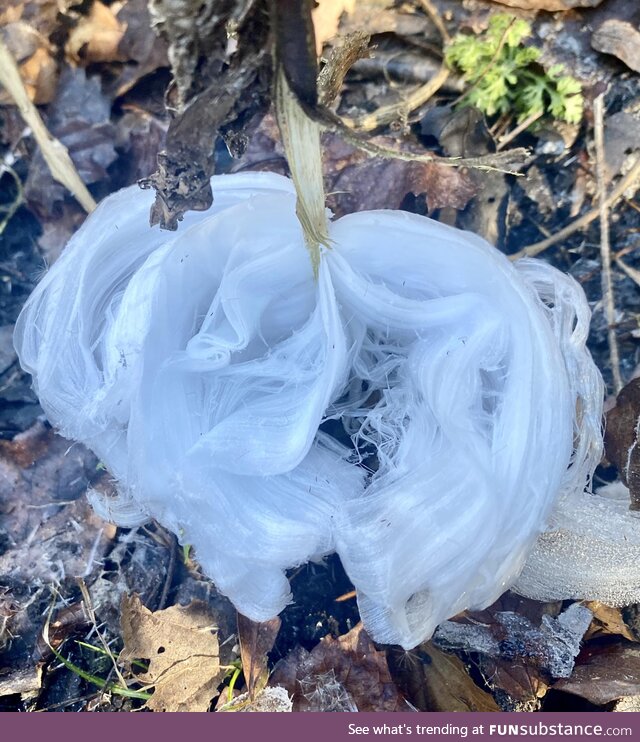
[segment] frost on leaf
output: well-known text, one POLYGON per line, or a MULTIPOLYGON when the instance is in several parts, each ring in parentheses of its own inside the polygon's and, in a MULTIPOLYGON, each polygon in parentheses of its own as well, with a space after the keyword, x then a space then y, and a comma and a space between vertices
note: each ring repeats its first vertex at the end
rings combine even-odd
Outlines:
POLYGON ((543 614, 540 627, 534 626, 529 619, 510 611, 495 613, 496 622, 490 625, 468 624, 446 621, 436 631, 434 641, 441 646, 512 660, 518 658, 524 658, 553 677, 569 677, 580 648, 580 643, 592 619, 592 611, 576 603, 555 619, 543 614))

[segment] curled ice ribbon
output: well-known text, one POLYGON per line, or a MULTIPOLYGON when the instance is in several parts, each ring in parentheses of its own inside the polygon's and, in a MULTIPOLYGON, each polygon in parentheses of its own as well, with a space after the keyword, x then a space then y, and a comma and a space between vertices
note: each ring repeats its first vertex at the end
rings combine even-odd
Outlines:
POLYGON ((487 606, 515 582, 557 502, 581 496, 601 453, 602 380, 585 346, 590 316, 584 293, 574 281, 541 261, 511 262, 480 238, 426 218, 398 211, 360 212, 330 222, 331 248, 324 250, 316 281, 304 244, 292 182, 270 173, 213 177, 214 204, 207 212, 188 214, 175 235, 147 226, 152 195, 133 187, 111 195, 91 215, 29 299, 16 326, 16 347, 51 422, 64 436, 84 442, 99 456, 118 482, 119 498, 91 497, 95 508, 113 521, 129 527, 152 517, 193 546, 203 570, 246 616, 263 621, 280 612, 291 599, 286 569, 337 551, 356 588, 363 622, 375 640, 412 647, 431 635, 438 623, 466 608, 487 606))

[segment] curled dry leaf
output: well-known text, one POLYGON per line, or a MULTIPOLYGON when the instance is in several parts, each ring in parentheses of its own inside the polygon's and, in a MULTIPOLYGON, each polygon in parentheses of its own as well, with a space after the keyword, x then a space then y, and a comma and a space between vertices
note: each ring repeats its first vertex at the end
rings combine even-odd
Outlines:
POLYGON ((327 635, 310 653, 300 646, 292 651, 276 668, 271 678, 270 686, 283 685, 292 696, 294 711, 396 711, 407 710, 407 706, 391 677, 385 654, 377 649, 363 628, 361 623, 337 639, 327 635))
POLYGON ((216 621, 205 602, 195 600, 186 607, 175 606, 153 613, 144 606, 137 595, 123 598, 121 609, 121 623, 124 646, 121 659, 128 661, 135 659, 149 659, 149 670, 138 677, 142 682, 156 688, 146 707, 153 711, 181 712, 185 711, 202 712, 207 711, 225 672, 220 665, 216 621))
POLYGON ((636 72, 640 72, 640 31, 635 23, 617 19, 608 19, 595 30, 592 36, 591 43, 594 49, 607 54, 613 55, 636 72))
POLYGON ((268 678, 267 656, 273 646, 281 625, 281 619, 277 617, 265 622, 255 622, 238 613, 237 622, 243 672, 250 700, 255 702, 257 696, 267 684, 268 678))
POLYGON ((272 68, 269 43, 268 11, 263 0, 248 4, 244 13, 241 5, 227 0, 191 0, 180 2, 173 0, 154 0, 149 6, 154 24, 167 43, 175 85, 169 92, 169 109, 172 116, 167 135, 166 149, 158 155, 158 172, 141 182, 142 187, 155 188, 157 196, 150 217, 152 225, 158 223, 164 228, 175 230, 187 210, 207 210, 212 202, 210 179, 215 167, 213 138, 220 133, 233 155, 241 154, 245 149, 250 131, 265 112, 272 68), (228 29, 233 29, 234 43, 230 44, 228 29))
POLYGON ((630 628, 625 622, 622 613, 620 609, 597 601, 591 601, 584 604, 593 614, 593 618, 592 623, 588 631, 585 635, 585 640, 609 635, 617 635, 633 642, 637 640, 630 628))

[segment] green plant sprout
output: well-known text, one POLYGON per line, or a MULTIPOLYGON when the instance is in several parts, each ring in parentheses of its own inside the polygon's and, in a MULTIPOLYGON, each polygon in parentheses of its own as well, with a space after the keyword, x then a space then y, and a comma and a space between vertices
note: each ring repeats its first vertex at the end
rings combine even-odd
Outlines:
POLYGON ((537 48, 523 45, 523 41, 531 35, 531 25, 526 21, 507 14, 495 14, 490 18, 488 28, 480 35, 457 34, 444 51, 447 64, 462 71, 464 80, 471 86, 460 99, 460 105, 474 105, 489 116, 514 112, 519 122, 537 116, 547 115, 571 123, 580 123, 583 111, 583 100, 581 84, 574 78, 564 74, 562 65, 554 65, 546 71, 538 63, 541 52, 537 48))

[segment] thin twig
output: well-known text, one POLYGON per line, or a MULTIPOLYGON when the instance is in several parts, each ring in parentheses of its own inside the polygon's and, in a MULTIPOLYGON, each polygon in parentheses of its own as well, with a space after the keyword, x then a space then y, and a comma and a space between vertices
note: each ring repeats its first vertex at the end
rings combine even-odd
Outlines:
POLYGON ((446 44, 450 42, 451 38, 439 12, 430 0, 418 0, 419 4, 431 20, 436 27, 442 38, 444 43, 446 44))
POLYGON ((601 279, 604 308, 608 331, 608 342, 614 389, 616 395, 622 388, 619 352, 615 327, 615 304, 611 265, 611 254, 609 224, 609 207, 607 203, 605 188, 605 171, 606 165, 604 143, 604 94, 600 94, 595 98, 593 107, 594 117, 594 130, 596 165, 596 175, 598 192, 600 227, 600 249, 602 268, 601 279))
POLYGON ((496 150, 499 151, 501 150, 521 133, 523 132, 543 115, 543 111, 537 111, 526 118, 508 134, 500 138, 496 150))
POLYGON ((4 86, 16 105, 24 120, 31 129, 54 179, 63 184, 75 197, 88 213, 96 207, 96 203, 81 179, 65 147, 49 133, 38 111, 29 98, 23 83, 16 63, 6 44, 0 38, 0 83, 4 86))
POLYGON ((435 75, 426 83, 415 90, 402 100, 396 103, 381 107, 372 113, 353 118, 343 117, 344 124, 357 131, 367 132, 390 123, 422 106, 439 90, 448 78, 450 73, 447 67, 443 64, 435 75))
MULTIPOLYGON (((600 208, 596 207, 575 220, 558 232, 546 239, 528 246, 508 257, 513 260, 527 257, 534 257, 567 237, 589 225, 600 216, 600 208)), ((637 179, 640 179, 640 157, 635 164, 619 182, 606 198, 605 201, 607 208, 611 208, 623 195, 627 189, 631 187, 637 179)))

